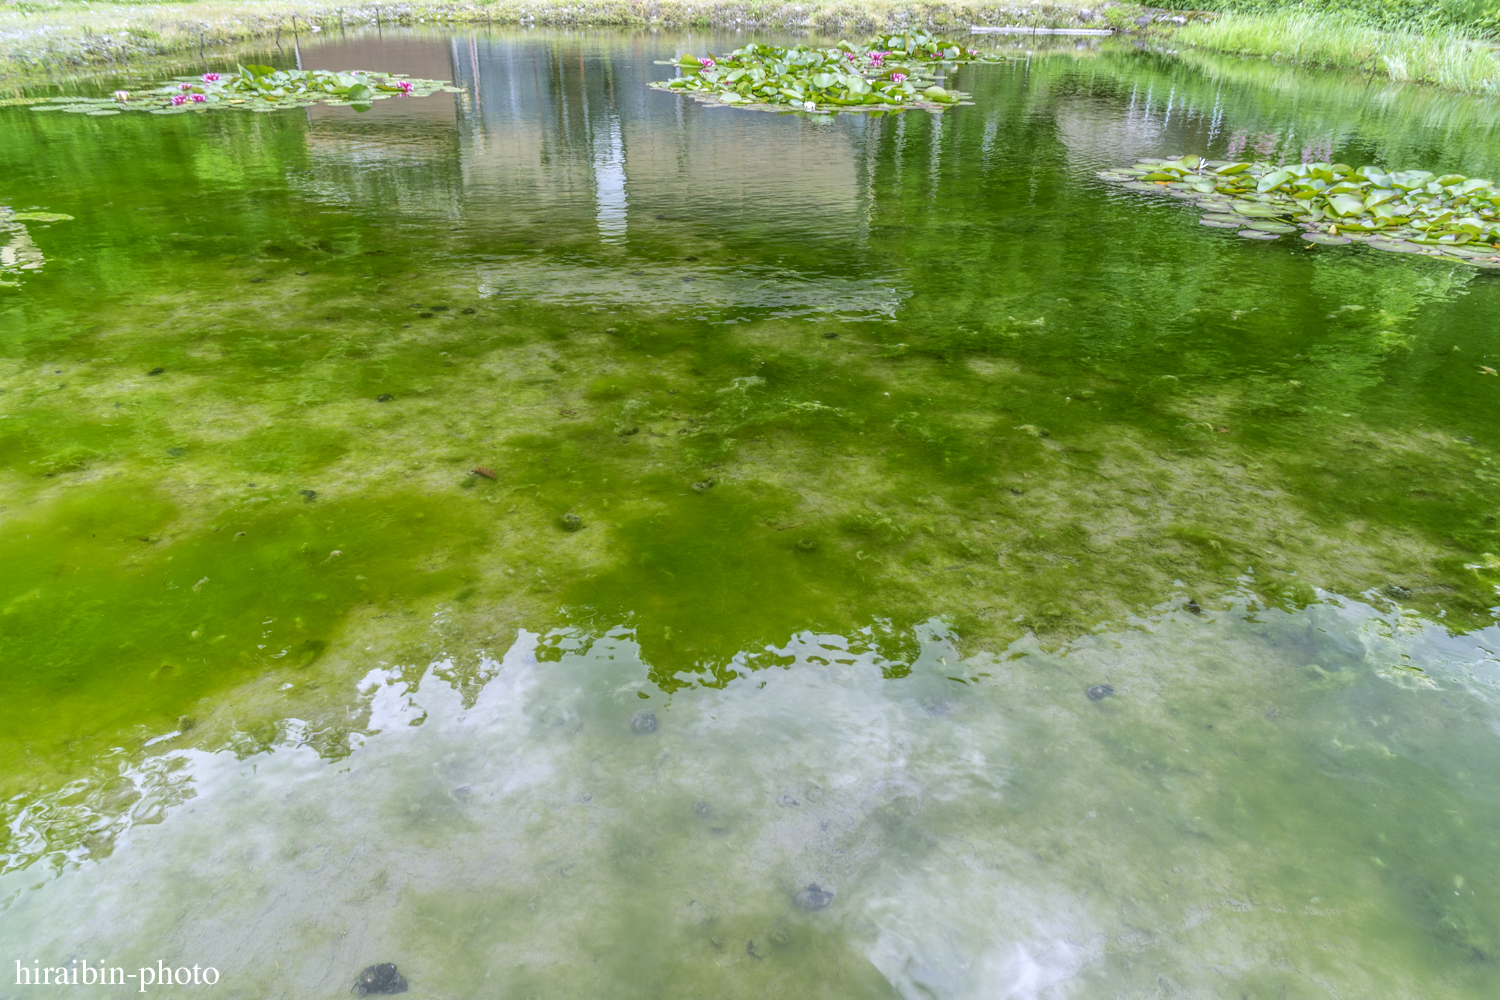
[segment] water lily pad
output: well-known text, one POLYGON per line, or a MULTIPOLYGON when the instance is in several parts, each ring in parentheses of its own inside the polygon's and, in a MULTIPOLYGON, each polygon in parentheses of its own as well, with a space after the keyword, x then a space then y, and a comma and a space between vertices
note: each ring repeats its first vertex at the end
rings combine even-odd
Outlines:
POLYGON ((1278 234, 1261 232, 1257 230, 1243 229, 1236 234, 1247 239, 1264 240, 1274 240, 1279 238, 1278 234))
POLYGON ((1127 189, 1131 190, 1155 193, 1163 193, 1165 190, 1162 186, 1157 184, 1138 181, 1133 181, 1122 185, 1127 189))
POLYGON ((1285 223, 1272 221, 1255 220, 1247 223, 1246 228, 1268 233, 1281 234, 1289 234, 1297 231, 1297 227, 1285 223))
POLYGON ((37 212, 24 212, 11 214, 8 218, 13 221, 26 221, 47 222, 72 221, 74 217, 68 214, 36 211, 37 212))
POLYGON ((115 109, 99 108, 91 111, 87 113, 92 116, 111 116, 120 114, 121 112, 115 109))
POLYGON ((1300 237, 1307 242, 1323 245, 1341 245, 1353 242, 1349 237, 1325 233, 1305 233, 1300 237))
POLYGON ((1500 261, 1467 258, 1462 261, 1471 266, 1484 269, 1496 270, 1500 270, 1500 261))
POLYGON ((1414 253, 1421 253, 1424 248, 1416 244, 1404 241, 1398 241, 1382 239, 1372 239, 1367 241, 1367 245, 1380 250, 1391 252, 1414 253))
POLYGON ((1230 220, 1222 218, 1212 217, 1205 217, 1199 220, 1200 225, 1216 228, 1233 229, 1239 229, 1245 224, 1245 220, 1230 220))

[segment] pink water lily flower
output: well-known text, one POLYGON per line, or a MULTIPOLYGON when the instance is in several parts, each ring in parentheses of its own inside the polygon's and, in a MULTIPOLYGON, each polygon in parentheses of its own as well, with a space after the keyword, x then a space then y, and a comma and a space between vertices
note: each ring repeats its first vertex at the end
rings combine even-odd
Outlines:
POLYGON ((975 49, 968 49, 967 52, 970 57, 977 57, 979 51, 975 49))
POLYGON ((881 51, 871 51, 866 54, 873 65, 878 66, 882 63, 884 58, 888 53, 881 51))
POLYGON ((128 91, 120 90, 114 92, 113 97, 116 102, 125 103, 130 99, 130 95, 128 91))
POLYGON ((191 97, 191 102, 198 103, 206 102, 206 96, 201 94, 193 94, 191 97))
POLYGON ((222 76, 218 73, 210 72, 203 74, 202 79, 204 82, 211 83, 219 82, 222 76))
POLYGON ((403 80, 397 82, 396 86, 400 89, 403 94, 408 95, 413 91, 414 85, 409 81, 403 80))
POLYGON ((907 78, 907 75, 902 73, 892 73, 890 78, 893 83, 900 84, 904 82, 907 78))
POLYGON ((171 98, 171 105, 176 106, 181 105, 187 102, 187 97, 184 95, 176 95, 171 98))
POLYGON ((706 70, 715 68, 716 62, 710 57, 703 57, 699 59, 701 67, 706 70))
POLYGON ((857 61, 858 57, 856 53, 852 52, 846 52, 846 58, 850 61, 857 61))
POLYGON ((184 82, 179 84, 179 89, 183 91, 191 90, 192 85, 184 82))

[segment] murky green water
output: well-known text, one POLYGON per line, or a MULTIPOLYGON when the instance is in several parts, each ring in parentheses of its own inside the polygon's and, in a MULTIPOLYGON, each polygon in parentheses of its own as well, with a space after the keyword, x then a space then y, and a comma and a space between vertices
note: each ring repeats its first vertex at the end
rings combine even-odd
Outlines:
POLYGON ((14 963, 215 966, 220 997, 342 995, 365 964, 396 961, 420 997, 1493 997, 1500 988, 1499 465, 1499 279, 1464 266, 1352 248, 1253 243, 1202 227, 1188 206, 1109 189, 1093 172, 1144 155, 1238 153, 1500 174, 1500 123, 1483 103, 1244 66, 1186 65, 1089 47, 961 71, 974 106, 881 119, 773 116, 705 108, 644 88, 678 50, 727 47, 724 37, 541 33, 334 38, 264 58, 455 80, 463 94, 291 113, 93 119, 0 106, 0 206, 71 214, 74 221, 0 225, 0 646, 7 688, 0 742, 0 975, 14 963), (810 882, 835 893, 822 910, 795 903, 810 882))

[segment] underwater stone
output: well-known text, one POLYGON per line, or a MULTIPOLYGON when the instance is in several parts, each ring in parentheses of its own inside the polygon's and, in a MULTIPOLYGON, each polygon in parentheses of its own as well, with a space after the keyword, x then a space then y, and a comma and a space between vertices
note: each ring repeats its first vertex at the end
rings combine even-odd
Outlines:
POLYGON ((805 538, 799 540, 795 546, 798 551, 805 552, 812 552, 816 550, 817 544, 814 540, 805 538))
POLYGON ((565 513, 560 518, 561 527, 568 531, 577 531, 583 527, 583 523, 581 519, 578 515, 571 513, 565 513))
POLYGON ((376 397, 377 402, 383 403, 391 401, 394 398, 392 394, 388 393, 383 393, 376 397))
POLYGON ((630 729, 637 734, 648 734, 657 731, 657 721, 654 713, 642 710, 634 714, 630 721, 630 729))
POLYGON ((1090 687, 1086 692, 1088 697, 1092 700, 1099 701, 1114 694, 1113 685, 1105 684, 1090 687))
POLYGON ((1384 592, 1391 597, 1400 599, 1409 598, 1413 592, 1407 588, 1394 584, 1389 584, 1384 588, 1384 592))
POLYGON ((162 367, 158 367, 151 370, 146 373, 149 376, 153 376, 158 375, 164 373, 165 369, 162 367))
POLYGON ((827 907, 833 900, 835 895, 833 891, 825 889, 814 883, 810 883, 807 887, 798 892, 794 898, 796 905, 805 910, 817 910, 827 907))
POLYGON ((298 492, 307 500, 310 501, 317 497, 317 491, 310 489, 304 489, 298 492))
POLYGON ((382 963, 367 967, 359 973, 353 990, 356 995, 361 996, 376 994, 397 994, 407 992, 408 984, 398 971, 395 963, 382 963))
POLYGON ((705 492, 713 487, 717 481, 713 477, 705 480, 691 484, 693 489, 698 492, 705 492))

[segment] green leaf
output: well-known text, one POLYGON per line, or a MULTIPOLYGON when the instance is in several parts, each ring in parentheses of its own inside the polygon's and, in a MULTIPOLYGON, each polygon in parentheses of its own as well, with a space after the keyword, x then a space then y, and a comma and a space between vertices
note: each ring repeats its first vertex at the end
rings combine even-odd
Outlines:
POLYGON ((1361 199, 1350 195, 1335 195, 1329 199, 1329 205, 1339 216, 1345 216, 1357 214, 1365 209, 1365 204, 1361 199))
POLYGON ((1295 176, 1288 170, 1277 170, 1261 178, 1257 185, 1257 191, 1263 193, 1270 191, 1284 184, 1295 176))
MULTIPOLYGON (((355 84, 347 89, 344 97, 352 103, 361 103, 369 101, 372 95, 370 88, 362 84, 355 84)), ((369 106, 367 103, 364 110, 368 110, 369 106)))

